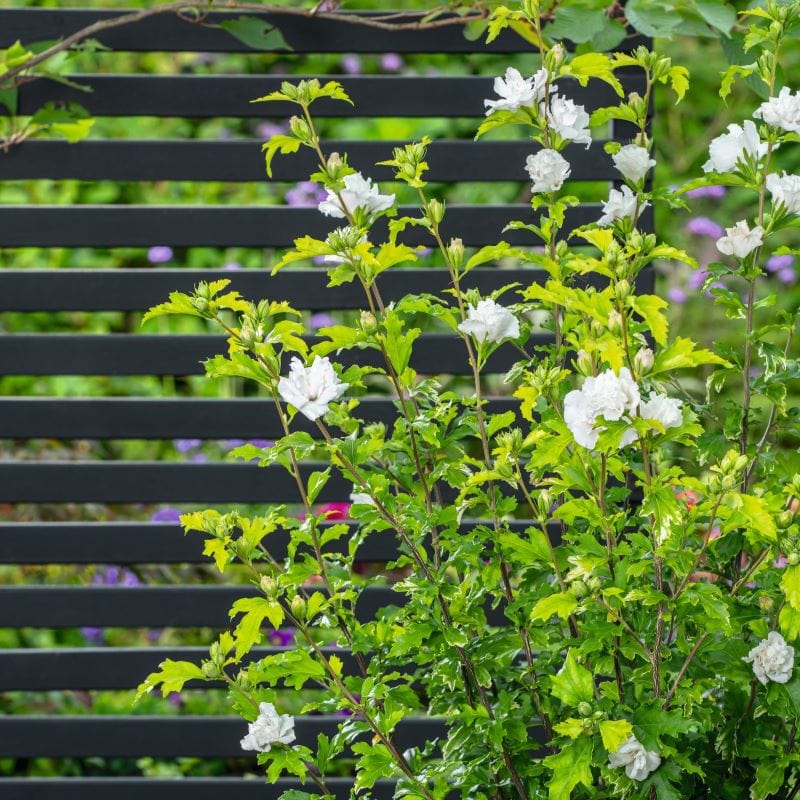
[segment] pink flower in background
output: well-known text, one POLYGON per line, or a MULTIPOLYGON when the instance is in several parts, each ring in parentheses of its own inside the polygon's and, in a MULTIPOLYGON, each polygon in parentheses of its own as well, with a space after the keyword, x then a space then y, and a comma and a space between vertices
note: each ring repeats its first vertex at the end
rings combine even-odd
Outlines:
POLYGON ((349 518, 350 514, 351 503, 347 502, 330 502, 320 506, 319 513, 327 513, 327 520, 339 520, 349 518))
POLYGON ((356 54, 346 54, 342 56, 341 63, 342 68, 345 73, 351 75, 357 75, 362 73, 362 62, 360 57, 356 54))
POLYGON ((381 69, 385 72, 399 72, 406 65, 403 59, 398 53, 386 53, 381 55, 379 62, 381 69))

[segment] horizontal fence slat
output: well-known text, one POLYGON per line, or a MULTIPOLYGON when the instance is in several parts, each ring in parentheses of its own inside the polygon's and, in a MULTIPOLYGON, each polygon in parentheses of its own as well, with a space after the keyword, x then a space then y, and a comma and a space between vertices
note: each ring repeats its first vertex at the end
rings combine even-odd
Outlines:
MULTIPOLYGON (((266 297, 288 301, 294 308, 318 311, 363 309, 367 304, 363 288, 357 281, 333 287, 327 287, 329 279, 325 268, 284 269, 272 277, 267 270, 222 270, 146 269, 72 270, 0 269, 0 311, 143 311, 165 300, 172 291, 191 292, 200 281, 230 280, 229 290, 237 290, 247 299, 256 300, 266 297)), ((451 287, 450 275, 445 268, 395 268, 381 274, 378 284, 384 302, 396 301, 408 294, 437 293, 451 287)), ((515 281, 526 285, 545 282, 549 277, 544 271, 533 268, 513 268, 479 267, 470 271, 460 282, 463 289, 478 288, 483 296, 515 281)), ((600 276, 593 275, 576 281, 576 285, 601 287, 608 281, 600 276)))
MULTIPOLYGON (((393 12, 386 10, 378 12, 348 10, 339 14, 340 20, 303 14, 246 12, 248 16, 255 16, 278 27, 294 53, 454 53, 530 53, 532 48, 528 42, 507 29, 492 43, 466 40, 461 25, 422 30, 387 30, 348 22, 349 18, 384 16, 393 12)), ((102 32, 96 38, 115 51, 141 52, 249 52, 253 50, 215 25, 226 19, 235 19, 242 14, 211 12, 200 25, 178 17, 174 14, 163 14, 102 32)), ((120 15, 121 11, 85 9, 7 9, 0 12, 0 47, 8 47, 18 39, 24 43, 65 37, 95 22, 108 20, 120 15)), ((617 47, 626 52, 647 41, 639 36, 631 35, 617 47)), ((417 13, 407 19, 392 22, 413 22, 423 14, 417 13)))
MULTIPOLYGON (((188 247, 288 247, 299 237, 308 235, 323 239, 343 221, 324 216, 317 209, 280 206, 249 207, 217 206, 8 206, 0 206, 0 247, 84 247, 107 248, 131 246, 148 247, 154 244, 188 247)), ((487 206, 449 206, 441 228, 443 238, 460 237, 467 246, 494 244, 501 239, 514 244, 533 246, 539 243, 530 232, 523 231, 502 231, 511 219, 536 222, 540 214, 521 204, 487 206)), ((568 210, 565 222, 566 230, 596 221, 602 213, 598 204, 585 204, 568 210)), ((417 226, 404 231, 398 238, 408 244, 432 246, 431 235, 417 226)), ((372 227, 372 241, 385 241, 389 235, 386 221, 381 219, 372 227)), ((417 207, 400 207, 400 215, 419 216, 417 207)), ((649 227, 649 208, 642 222, 642 227, 649 227)))
MULTIPOLYGON (((0 180, 31 179, 60 179, 136 181, 194 181, 255 182, 267 180, 260 140, 228 141, 170 141, 88 140, 73 145, 63 141, 29 140, 0 155, 0 180)), ((541 148, 530 141, 456 141, 437 141, 430 145, 427 160, 430 166, 425 178, 432 182, 477 182, 528 181, 525 165, 526 157, 541 148)), ((326 152, 347 153, 350 165, 379 181, 394 181, 395 169, 376 164, 391 157, 393 147, 402 146, 404 141, 325 141, 326 152)), ((608 154, 603 149, 605 142, 596 140, 588 150, 582 145, 571 145, 562 154, 571 163, 571 181, 612 180, 619 177, 608 154)), ((296 155, 274 160, 272 180, 290 182, 306 180, 318 167, 317 157, 310 149, 302 148, 296 155)))
MULTIPOLYGON (((123 647, 91 648, 10 649, 0 651, 0 691, 88 690, 125 690, 137 687, 149 673, 154 672, 165 659, 184 660, 199 663, 208 657, 208 647, 151 647, 145 648, 123 647)), ((335 655, 342 660, 344 674, 355 674, 359 668, 350 652, 340 647, 326 646, 321 648, 327 657, 335 655)), ((284 652, 284 647, 255 647, 244 659, 245 663, 284 652)), ((184 688, 226 688, 224 682, 191 681, 184 688)))
MULTIPOLYGON (((190 375, 203 373, 202 361, 227 350, 226 339, 220 336, 208 335, 50 334, 0 334, 0 374, 13 375, 190 375)), ((410 365, 421 374, 471 374, 464 345, 457 336, 445 334, 424 334, 417 339, 410 365)), ((522 356, 509 344, 497 350, 488 361, 484 373, 506 372, 522 356)), ((375 351, 353 349, 330 357, 346 367, 353 364, 374 365, 382 364, 380 354, 375 351)), ((529 341, 529 347, 550 343, 553 337, 548 334, 535 334, 529 341)), ((311 343, 318 341, 319 337, 305 337, 311 343)))
MULTIPOLYGON (((278 800, 286 790, 308 790, 309 786, 296 779, 282 779, 271 785, 261 780, 238 778, 186 778, 182 779, 128 778, 0 778, 0 796, 7 800, 221 800, 278 800)), ((326 778, 326 784, 337 800, 349 800, 354 780, 347 778, 326 778)), ((376 800, 390 800, 394 799, 395 781, 379 780, 370 791, 370 797, 376 800)))
MULTIPOLYGON (((49 627, 57 628, 89 626, 98 627, 208 627, 221 629, 230 627, 228 612, 235 601, 243 597, 259 596, 260 592, 252 586, 237 585, 104 587, 100 586, 49 586, 0 586, 0 628, 49 627)), ((407 596, 389 586, 370 586, 363 590, 356 603, 356 617, 363 622, 371 621, 379 610, 388 606, 403 606, 407 596)), ((488 624, 503 626, 508 624, 502 608, 486 608, 488 624)), ((322 586, 310 587, 324 592, 322 586)))
MULTIPOLYGON (((93 91, 87 92, 48 80, 35 80, 19 89, 19 114, 32 114, 46 102, 73 102, 81 104, 94 116, 152 116, 210 118, 214 117, 285 118, 295 113, 297 106, 283 102, 251 103, 253 99, 278 90, 286 75, 162 76, 85 74, 68 76, 72 81, 91 87, 93 91)), ((321 75, 320 81, 339 80, 355 105, 323 98, 314 103, 315 117, 484 117, 484 99, 495 97, 492 77, 474 76, 353 76, 321 75)), ((620 98, 608 84, 596 80, 586 87, 565 79, 559 81, 559 90, 590 110, 619 103, 620 98)), ((626 94, 634 91, 644 95, 645 86, 641 71, 617 71, 626 94)))
MULTIPOLYGON (((210 716, 193 718, 134 716, 71 716, 9 716, 0 718, 0 757, 84 757, 131 758, 148 756, 169 758, 183 756, 203 758, 242 758, 255 761, 255 752, 241 750, 240 740, 247 732, 246 722, 237 717, 210 716)), ((401 750, 423 745, 425 741, 442 737, 446 729, 440 720, 421 718, 407 718, 398 725, 394 738, 401 750)), ((315 748, 317 733, 335 734, 344 718, 336 716, 295 717, 296 744, 315 748)))
MULTIPOLYGON (((190 397, 178 399, 105 397, 101 398, 47 398, 43 397, 15 398, 0 398, 0 438, 113 439, 275 439, 284 434, 273 400, 269 399, 240 398, 236 399, 211 399, 190 397)), ((393 423, 399 415, 395 401, 388 399, 365 398, 358 407, 357 416, 367 422, 393 423)), ((520 400, 506 397, 489 399, 485 410, 490 414, 519 409, 520 400)), ((306 430, 317 438, 321 438, 319 427, 297 414, 292 429, 306 430)))
MULTIPOLYGON (((0 564, 51 564, 55 563, 88 564, 210 563, 210 558, 202 553, 205 538, 197 532, 184 535, 180 525, 168 523, 131 522, 91 523, 82 522, 38 523, 0 523, 0 564)), ((373 535, 367 537, 357 550, 357 562, 381 563, 393 560, 398 556, 397 542, 391 535, 373 535)), ((274 558, 281 561, 286 557, 289 535, 282 530, 270 534, 267 549, 274 558)), ((347 552, 348 539, 341 539, 324 546, 325 553, 347 552)), ((504 521, 504 526, 520 533, 535 523, 530 520, 504 521)), ((490 521, 465 520, 460 529, 466 534, 478 524, 491 525, 490 521)), ((549 524, 551 541, 560 542, 560 528, 555 524, 549 524)), ((323 529, 339 521, 321 523, 323 529)))

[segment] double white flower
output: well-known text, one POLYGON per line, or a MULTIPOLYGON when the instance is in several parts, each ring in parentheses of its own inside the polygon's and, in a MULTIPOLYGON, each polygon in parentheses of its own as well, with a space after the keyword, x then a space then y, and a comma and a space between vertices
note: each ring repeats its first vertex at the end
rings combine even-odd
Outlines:
POLYGON ((771 97, 766 101, 754 112, 753 116, 762 119, 767 125, 789 132, 800 133, 800 92, 792 93, 788 87, 783 87, 777 97, 771 97))
MULTIPOLYGON (((487 108, 486 115, 488 116, 496 111, 514 111, 524 107, 533 107, 544 99, 548 74, 546 70, 542 68, 530 78, 523 78, 520 71, 510 66, 506 71, 504 77, 497 77, 494 81, 494 91, 499 96, 499 100, 485 100, 484 104, 487 108)), ((551 87, 551 91, 556 88, 551 87)))
MULTIPOLYGON (((679 427, 682 423, 681 401, 662 394, 652 393, 647 401, 642 402, 639 388, 628 369, 623 366, 617 376, 611 368, 596 376, 587 376, 581 389, 569 392, 564 399, 564 421, 572 433, 576 443, 587 449, 595 449, 600 433, 606 429, 598 422, 601 418, 606 421, 631 420, 638 410, 642 418, 657 421, 665 428, 679 427)), ((619 446, 624 447, 638 440, 638 432, 632 427, 623 433, 619 446)))
POLYGON ((782 205, 789 214, 800 214, 800 176, 787 174, 784 170, 782 177, 776 173, 768 174, 766 181, 766 187, 771 194, 773 201, 773 205, 782 205))
POLYGON ((631 779, 637 781, 643 781, 661 765, 661 759, 658 753, 651 751, 647 751, 635 736, 631 735, 614 753, 609 754, 609 766, 613 768, 624 767, 626 775, 631 779))
POLYGON ((323 214, 336 218, 345 218, 348 212, 352 214, 358 209, 363 209, 367 214, 372 215, 385 211, 392 207, 397 202, 394 194, 380 194, 378 186, 373 184, 371 179, 362 177, 360 171, 343 177, 344 188, 339 192, 339 196, 330 189, 327 189, 327 198, 319 203, 318 208, 323 214))
POLYGON ((479 342, 497 343, 509 338, 517 338, 520 334, 519 322, 512 312, 497 303, 492 299, 483 299, 478 302, 477 306, 470 306, 467 311, 467 318, 458 325, 458 330, 473 337, 479 342))
POLYGON ((584 106, 578 105, 572 100, 560 95, 555 95, 550 100, 549 107, 545 114, 548 122, 554 131, 563 139, 585 144, 588 148, 592 141, 591 133, 588 128, 590 120, 589 114, 585 110, 584 106))
POLYGON ((713 139, 709 146, 709 159, 703 166, 704 172, 714 172, 723 173, 735 171, 739 162, 747 155, 758 161, 766 153, 768 145, 760 141, 757 128, 751 120, 746 120, 743 125, 731 124, 727 127, 728 132, 713 139))
POLYGON ((245 750, 253 750, 259 752, 269 752, 273 744, 290 744, 295 741, 294 718, 290 715, 279 715, 272 703, 259 703, 259 714, 256 720, 248 725, 248 734, 241 741, 241 747, 245 750))
POLYGON ((629 144, 624 146, 616 153, 612 157, 614 165, 625 178, 635 184, 639 184, 645 177, 651 168, 656 165, 656 161, 650 157, 649 151, 645 148, 638 145, 629 144))
POLYGON ((608 200, 602 204, 603 214, 596 224, 602 227, 608 226, 617 220, 628 218, 634 221, 637 213, 647 207, 649 202, 639 206, 637 196, 628 185, 623 185, 620 190, 610 189, 608 200))
POLYGON ((732 255, 740 259, 746 258, 749 254, 762 245, 763 241, 764 230, 762 226, 758 225, 751 229, 746 220, 741 220, 732 227, 726 229, 726 236, 722 237, 716 241, 716 246, 719 252, 725 255, 732 255))
POLYGON ((555 150, 545 148, 533 155, 529 155, 526 161, 526 168, 533 183, 532 189, 533 193, 558 191, 569 176, 571 172, 570 164, 555 150))
POLYGON ((289 376, 280 378, 277 389, 282 399, 287 403, 293 406, 308 419, 313 421, 323 416, 328 411, 330 403, 339 398, 348 389, 348 384, 341 382, 328 357, 316 357, 310 366, 306 367, 298 357, 292 357, 289 376))
POLYGON ((794 648, 788 645, 780 633, 776 631, 771 631, 766 639, 753 648, 743 660, 752 664, 754 675, 762 685, 766 685, 769 681, 784 684, 790 680, 794 664, 794 648))

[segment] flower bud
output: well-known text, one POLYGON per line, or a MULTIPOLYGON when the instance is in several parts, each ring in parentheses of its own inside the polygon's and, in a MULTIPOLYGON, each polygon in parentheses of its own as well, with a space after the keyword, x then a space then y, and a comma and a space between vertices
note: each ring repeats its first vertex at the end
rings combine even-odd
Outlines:
POLYGON ((290 120, 289 127, 292 134, 299 140, 304 142, 310 140, 311 132, 307 122, 303 119, 297 116, 293 116, 290 120))
POLYGON ((787 555, 787 560, 790 565, 793 566, 797 565, 800 561, 800 555, 795 550, 787 555))
POLYGON ((447 248, 449 258, 453 267, 457 271, 461 269, 464 257, 464 246, 462 240, 459 238, 452 238, 447 248))
POLYGON ((599 720, 605 717, 605 716, 604 712, 600 711, 596 711, 591 715, 592 719, 597 720, 599 720))
POLYGON ((577 580, 572 582, 570 588, 571 592, 579 599, 587 595, 588 591, 586 584, 581 580, 577 580))
POLYGON ((205 677, 212 680, 220 677, 221 671, 218 665, 212 661, 202 661, 201 670, 205 677))
POLYGON ((615 284, 614 291, 615 296, 618 300, 623 301, 631 294, 631 286, 628 280, 622 279, 615 284))
POLYGON ((591 704, 585 701, 583 701, 578 704, 577 710, 582 716, 587 717, 593 712, 591 704))
POLYGON ((202 314, 204 314, 208 311, 209 307, 209 302, 206 298, 202 297, 193 297, 191 300, 192 305, 202 314))
POLYGON ((260 587, 265 594, 269 597, 274 596, 278 588, 277 583, 273 577, 269 576, 263 576, 260 581, 260 587))
POLYGON ((634 364, 637 371, 641 374, 648 372, 653 367, 654 361, 654 352, 649 348, 643 348, 638 351, 634 357, 634 364))
POLYGON ((291 599, 291 609, 292 613, 296 618, 301 620, 305 618, 306 612, 306 601, 301 596, 297 595, 291 599))
POLYGON ((375 333, 378 328, 378 323, 377 319, 373 313, 363 309, 360 315, 360 326, 363 331, 368 334, 375 333))
POLYGON ((792 524, 794 517, 793 513, 788 510, 781 513, 778 518, 778 526, 781 528, 787 528, 792 524))
POLYGON ((596 576, 591 576, 587 582, 587 587, 593 594, 599 591, 601 587, 601 583, 600 579, 596 576))
POLYGON ((445 211, 445 204, 435 199, 433 199, 428 202, 428 216, 431 222, 438 225, 442 222, 445 211))
POLYGON ((623 326, 623 319, 620 313, 613 309, 609 314, 607 325, 609 331, 614 332, 621 331, 623 326))
POLYGON ((580 349, 576 355, 575 364, 576 368, 579 373, 585 376, 589 376, 594 374, 594 365, 592 356, 586 350, 580 349))

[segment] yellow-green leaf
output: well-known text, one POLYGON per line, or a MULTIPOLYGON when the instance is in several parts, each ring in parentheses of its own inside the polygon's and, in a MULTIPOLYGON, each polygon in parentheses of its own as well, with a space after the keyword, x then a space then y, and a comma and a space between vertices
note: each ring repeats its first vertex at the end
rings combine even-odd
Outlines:
POLYGON ((626 720, 606 720, 599 723, 599 728, 604 747, 610 753, 616 752, 624 741, 632 734, 632 724, 626 720))
POLYGON ((572 594, 568 592, 561 592, 541 599, 535 604, 530 616, 531 620, 547 620, 554 615, 565 620, 574 612, 578 605, 577 598, 572 594))
POLYGON ((781 587, 788 603, 794 610, 800 612, 800 565, 795 565, 786 567, 781 578, 781 587))

